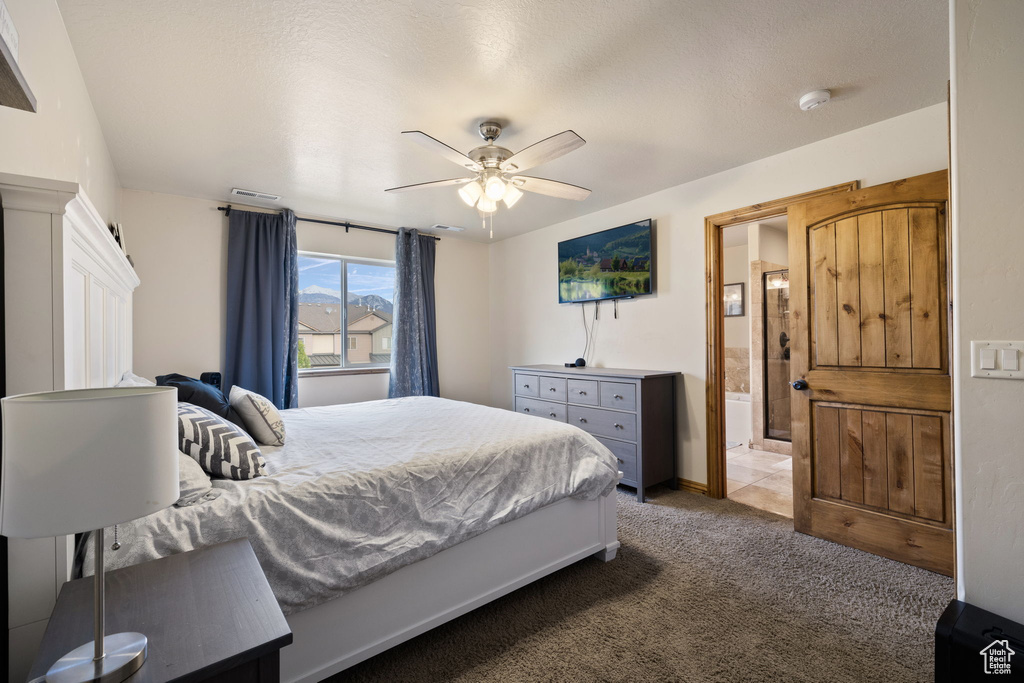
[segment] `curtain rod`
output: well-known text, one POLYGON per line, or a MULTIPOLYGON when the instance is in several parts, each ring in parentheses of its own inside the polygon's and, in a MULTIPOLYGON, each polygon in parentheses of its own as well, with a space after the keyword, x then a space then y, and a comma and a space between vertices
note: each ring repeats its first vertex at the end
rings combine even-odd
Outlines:
MULTIPOLYGON (((308 218, 296 217, 296 220, 299 221, 344 227, 347 233, 350 229, 356 229, 397 235, 398 231, 389 229, 366 226, 351 223, 308 218)), ((218 206, 216 210, 225 212, 225 216, 230 216, 231 205, 224 206, 218 206)), ((442 238, 432 235, 421 235, 432 239, 439 242, 442 238)))

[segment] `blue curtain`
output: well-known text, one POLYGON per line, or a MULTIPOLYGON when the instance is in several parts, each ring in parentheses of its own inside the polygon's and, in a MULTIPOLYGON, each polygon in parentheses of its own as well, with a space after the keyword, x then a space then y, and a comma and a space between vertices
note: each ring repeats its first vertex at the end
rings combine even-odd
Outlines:
POLYGON ((401 228, 396 239, 393 339, 389 391, 389 397, 420 396, 439 396, 436 335, 434 277, 435 252, 436 240, 430 236, 419 236, 417 231, 401 228))
POLYGON ((298 278, 295 214, 289 210, 277 214, 231 210, 229 216, 226 349, 224 386, 226 391, 234 384, 269 398, 279 408, 297 408, 298 278))

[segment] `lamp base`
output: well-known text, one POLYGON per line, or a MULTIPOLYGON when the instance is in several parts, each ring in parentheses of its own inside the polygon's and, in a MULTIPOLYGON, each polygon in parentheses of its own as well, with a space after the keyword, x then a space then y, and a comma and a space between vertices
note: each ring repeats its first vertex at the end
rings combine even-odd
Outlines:
POLYGON ((105 655, 101 661, 94 661, 94 642, 91 641, 69 652, 56 662, 46 673, 46 683, 79 683, 88 682, 119 683, 135 673, 143 664, 147 656, 147 639, 144 634, 133 632, 121 632, 104 637, 103 642, 105 655))

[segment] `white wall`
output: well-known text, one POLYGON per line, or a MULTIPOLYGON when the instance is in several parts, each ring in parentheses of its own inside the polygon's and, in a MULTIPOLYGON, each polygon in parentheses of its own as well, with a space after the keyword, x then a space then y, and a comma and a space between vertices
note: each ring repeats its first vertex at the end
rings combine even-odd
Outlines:
MULTIPOLYGON (((122 198, 124 231, 141 283, 135 295, 134 371, 149 378, 173 371, 195 376, 203 371, 223 369, 227 247, 227 219, 215 208, 222 203, 157 193, 125 190, 122 198)), ((445 238, 438 244, 435 278, 440 386, 444 397, 483 403, 488 400, 488 365, 489 317, 487 245, 445 238)), ((371 258, 393 259, 395 239, 390 235, 301 222, 296 229, 299 249, 371 258)), ((307 378, 299 379, 299 398, 302 406, 370 400, 387 397, 388 374, 374 374, 307 378)))
POLYGON ((19 34, 19 66, 37 100, 37 113, 0 106, 0 172, 77 182, 81 185, 105 222, 117 221, 120 184, 55 0, 4 0, 19 34))
POLYGON ((705 319, 703 219, 708 215, 853 180, 867 186, 947 168, 947 106, 940 104, 637 199, 611 208, 500 242, 491 247, 492 404, 509 406, 511 387, 509 364, 556 363, 581 355, 584 337, 579 306, 557 304, 556 242, 652 216, 656 222, 657 294, 619 303, 619 319, 614 321, 610 302, 602 306, 593 359, 596 366, 680 371, 683 375, 679 394, 678 439, 681 477, 698 482, 706 482, 705 425, 705 319))
POLYGON ((756 238, 752 235, 750 239, 751 251, 756 254, 757 259, 780 265, 788 265, 788 234, 782 230, 778 230, 764 224, 756 224, 756 238))
POLYGON ((1024 3, 1019 0, 951 1, 951 17, 953 110, 954 308, 956 375, 954 390, 956 415, 958 568, 959 598, 1019 622, 1024 622, 1024 591, 1020 586, 1024 561, 1024 458, 1021 453, 1024 431, 1020 408, 1024 402, 1024 382, 970 378, 970 340, 1024 340, 1024 319, 1020 304, 1024 283, 1024 126, 1024 90, 1019 86, 1024 72, 1024 3))
POLYGON ((744 283, 744 316, 731 316, 725 318, 724 338, 726 348, 750 348, 750 342, 750 263, 748 255, 748 245, 723 248, 723 270, 724 284, 730 284, 740 282, 744 283))

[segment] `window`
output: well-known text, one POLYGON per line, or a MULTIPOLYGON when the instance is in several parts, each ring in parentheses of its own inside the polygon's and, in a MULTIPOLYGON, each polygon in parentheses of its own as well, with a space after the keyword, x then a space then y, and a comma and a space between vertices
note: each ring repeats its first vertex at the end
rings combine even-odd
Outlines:
POLYGON ((389 261, 352 258, 327 254, 300 252, 298 256, 299 282, 299 330, 298 367, 303 371, 358 367, 389 367, 394 291, 394 263, 389 261))

